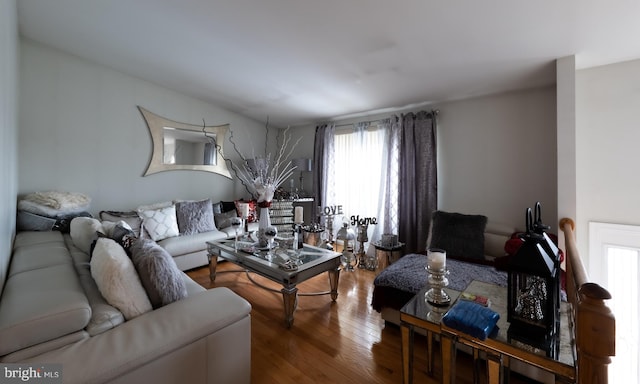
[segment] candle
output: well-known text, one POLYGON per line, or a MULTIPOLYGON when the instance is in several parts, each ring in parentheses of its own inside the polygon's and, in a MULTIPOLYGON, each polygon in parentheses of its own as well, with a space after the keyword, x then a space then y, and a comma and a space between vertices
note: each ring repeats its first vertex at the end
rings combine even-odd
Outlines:
POLYGON ((304 211, 302 206, 296 206, 294 210, 294 223, 303 223, 304 219, 303 218, 303 213, 304 211))
POLYGON ((441 270, 445 269, 446 263, 446 252, 438 249, 439 250, 429 250, 428 253, 428 260, 427 258, 428 267, 433 270, 441 270))
POLYGON ((249 215, 249 204, 247 203, 241 203, 239 204, 240 210, 240 217, 244 219, 247 219, 249 215))

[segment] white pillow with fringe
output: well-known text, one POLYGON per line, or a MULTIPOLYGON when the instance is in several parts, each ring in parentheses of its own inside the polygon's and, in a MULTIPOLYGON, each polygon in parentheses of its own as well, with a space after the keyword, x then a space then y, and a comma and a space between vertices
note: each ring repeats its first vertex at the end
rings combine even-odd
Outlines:
POLYGON ((102 237, 97 240, 90 263, 92 275, 101 294, 109 304, 121 311, 127 321, 152 310, 152 306, 131 259, 127 255, 123 247, 111 239, 102 237))

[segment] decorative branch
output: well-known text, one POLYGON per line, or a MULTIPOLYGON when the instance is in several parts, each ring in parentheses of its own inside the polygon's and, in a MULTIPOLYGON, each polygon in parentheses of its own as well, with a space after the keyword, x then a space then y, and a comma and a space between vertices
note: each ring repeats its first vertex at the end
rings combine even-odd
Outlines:
MULTIPOLYGON (((235 152, 242 160, 242 165, 239 166, 229 159, 224 156, 221 151, 221 146, 217 144, 216 138, 208 135, 205 128, 203 118, 203 133, 215 146, 219 154, 230 167, 246 189, 259 203, 270 204, 276 189, 292 176, 294 171, 297 167, 289 161, 283 166, 281 164, 289 158, 300 141, 301 137, 289 148, 292 139, 289 133, 290 127, 287 127, 282 134, 283 139, 274 162, 272 162, 272 156, 267 151, 269 131, 267 117, 267 122, 265 126, 265 154, 263 158, 253 156, 253 166, 249 165, 249 160, 239 150, 233 136, 233 131, 229 129, 230 134, 229 139, 235 152)), ((256 153, 252 144, 252 154, 256 153)))

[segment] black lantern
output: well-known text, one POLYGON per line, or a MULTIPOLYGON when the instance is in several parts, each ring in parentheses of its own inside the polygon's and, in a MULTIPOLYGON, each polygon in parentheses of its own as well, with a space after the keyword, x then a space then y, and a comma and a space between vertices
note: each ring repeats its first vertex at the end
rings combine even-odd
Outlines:
POLYGON ((546 351, 548 356, 553 356, 557 354, 559 330, 560 280, 559 250, 544 231, 547 227, 542 224, 540 217, 540 206, 537 202, 536 209, 536 220, 535 225, 532 219, 532 213, 529 207, 526 212, 526 233, 522 236, 523 243, 516 254, 509 259, 508 270, 508 320, 510 324, 508 333, 511 338, 516 339, 546 351))

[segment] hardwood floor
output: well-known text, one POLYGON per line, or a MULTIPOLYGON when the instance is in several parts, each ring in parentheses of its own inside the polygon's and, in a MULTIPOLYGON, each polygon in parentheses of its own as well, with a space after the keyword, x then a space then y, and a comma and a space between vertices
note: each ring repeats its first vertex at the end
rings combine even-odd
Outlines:
MULTIPOLYGON (((336 302, 332 302, 329 295, 315 296, 299 296, 293 327, 288 330, 284 323, 284 312, 281 294, 260 287, 251 282, 245 273, 230 262, 220 262, 215 283, 210 281, 208 267, 191 270, 186 273, 205 288, 227 287, 249 301, 252 306, 252 383, 402 383, 401 339, 399 327, 387 325, 370 305, 375 273, 370 271, 340 272, 339 295, 336 302)), ((417 336, 414 363, 414 383, 440 383, 440 370, 437 355, 434 378, 426 375, 426 342, 422 336, 417 336)), ((328 275, 323 274, 298 285, 300 293, 327 291, 329 286, 328 275)), ((471 364, 467 355, 459 352, 456 383, 472 383, 471 364)), ((262 285, 280 290, 278 285, 253 273, 252 278, 262 285)), ((511 384, 531 382, 512 375, 511 384)), ((481 383, 486 381, 482 376, 481 383)))

